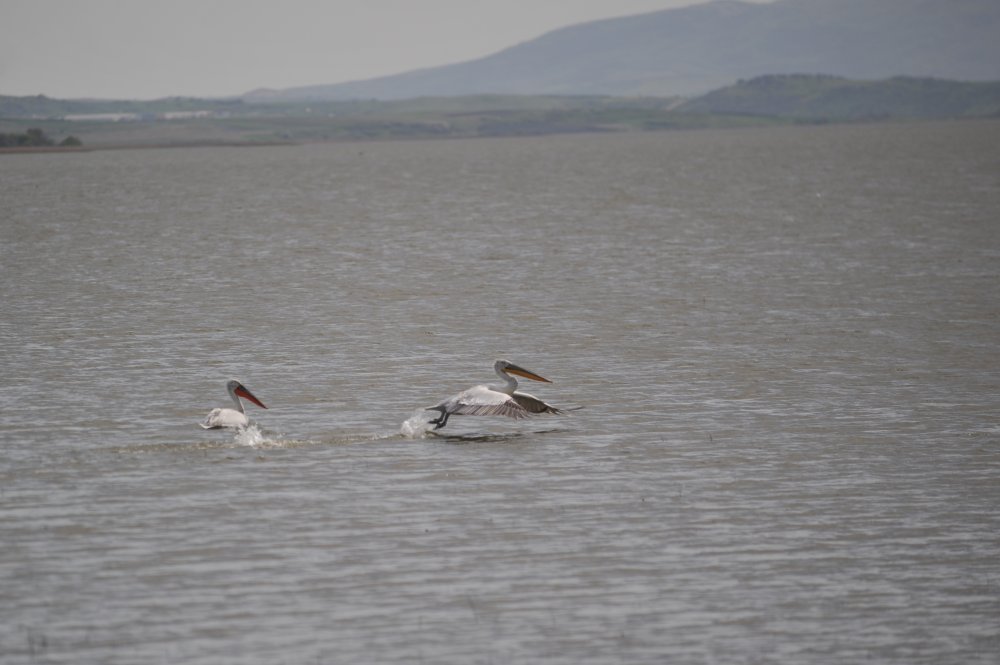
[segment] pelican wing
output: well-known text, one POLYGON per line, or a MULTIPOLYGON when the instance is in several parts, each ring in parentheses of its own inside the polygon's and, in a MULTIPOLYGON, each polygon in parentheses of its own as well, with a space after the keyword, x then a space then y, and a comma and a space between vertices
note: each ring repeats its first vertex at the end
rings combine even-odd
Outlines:
POLYGON ((540 399, 532 395, 526 393, 515 391, 512 396, 512 400, 529 414, 538 414, 547 413, 557 415, 562 414, 563 411, 546 403, 540 399))
POLYGON ((492 389, 486 386, 476 386, 457 395, 446 403, 447 411, 452 414, 465 415, 492 416, 504 416, 518 419, 527 417, 529 413, 509 395, 492 389))

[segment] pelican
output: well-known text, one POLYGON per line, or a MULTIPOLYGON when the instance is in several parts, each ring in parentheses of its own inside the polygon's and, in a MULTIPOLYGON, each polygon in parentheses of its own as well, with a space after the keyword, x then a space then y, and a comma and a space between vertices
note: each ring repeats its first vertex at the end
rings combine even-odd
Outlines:
POLYGON ((228 428, 241 429, 248 425, 249 420, 244 411, 244 407, 240 398, 247 399, 261 408, 268 408, 239 381, 234 379, 227 382, 227 389, 231 398, 236 405, 236 409, 226 408, 214 408, 200 425, 204 429, 228 428))
POLYGON ((434 430, 444 428, 451 414, 464 415, 490 415, 505 416, 517 419, 525 418, 537 414, 546 413, 558 415, 565 412, 529 394, 516 391, 518 383, 512 374, 536 381, 550 383, 548 379, 504 360, 497 360, 494 365, 495 372, 505 383, 501 386, 478 385, 446 399, 434 406, 426 407, 427 411, 438 411, 441 415, 428 423, 435 425, 434 430))

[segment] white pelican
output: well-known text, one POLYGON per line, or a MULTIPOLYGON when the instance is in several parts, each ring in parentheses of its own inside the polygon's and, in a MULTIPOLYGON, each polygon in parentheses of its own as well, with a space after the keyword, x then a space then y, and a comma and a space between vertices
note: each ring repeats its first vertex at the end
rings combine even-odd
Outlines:
POLYGON ((261 408, 268 408, 247 389, 240 381, 234 379, 227 382, 227 389, 236 407, 235 409, 227 408, 214 408, 200 424, 203 429, 229 428, 242 429, 248 425, 249 420, 244 411, 244 407, 240 398, 247 399, 261 408))
POLYGON ((546 413, 559 415, 565 412, 529 394, 516 391, 517 381, 511 374, 537 381, 550 383, 551 381, 505 360, 497 360, 494 365, 495 372, 504 380, 505 384, 501 386, 478 385, 446 399, 434 406, 426 407, 427 411, 439 411, 441 416, 428 422, 435 425, 435 430, 443 428, 452 414, 463 415, 496 415, 520 419, 536 414, 546 413))

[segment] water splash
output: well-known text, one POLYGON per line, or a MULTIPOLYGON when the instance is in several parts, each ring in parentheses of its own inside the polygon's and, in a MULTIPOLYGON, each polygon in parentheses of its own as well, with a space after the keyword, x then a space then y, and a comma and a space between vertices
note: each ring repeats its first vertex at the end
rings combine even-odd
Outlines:
POLYGON ((399 434, 407 438, 422 438, 435 428, 430 422, 434 414, 422 409, 414 411, 408 419, 401 424, 399 434))
POLYGON ((251 423, 246 427, 237 431, 234 437, 234 442, 240 445, 255 448, 264 446, 273 443, 271 439, 265 436, 259 427, 256 423, 251 423))

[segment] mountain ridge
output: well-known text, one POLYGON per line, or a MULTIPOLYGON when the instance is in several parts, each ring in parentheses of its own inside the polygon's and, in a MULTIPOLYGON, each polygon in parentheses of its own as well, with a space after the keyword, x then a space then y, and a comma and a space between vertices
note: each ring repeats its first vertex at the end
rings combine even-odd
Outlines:
POLYGON ((595 21, 563 27, 481 58, 365 80, 246 93, 242 98, 254 102, 305 100, 376 99, 487 94, 589 94, 627 96, 701 95, 739 80, 762 75, 805 72, 861 79, 880 79, 899 75, 967 80, 998 80, 1000 71, 1000 4, 992 0, 783 0, 763 5, 733 0, 716 0, 702 4, 595 21))

